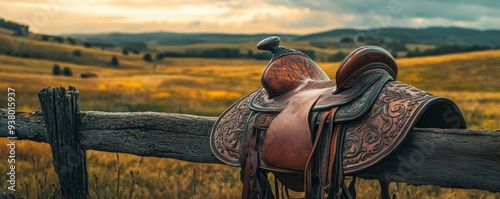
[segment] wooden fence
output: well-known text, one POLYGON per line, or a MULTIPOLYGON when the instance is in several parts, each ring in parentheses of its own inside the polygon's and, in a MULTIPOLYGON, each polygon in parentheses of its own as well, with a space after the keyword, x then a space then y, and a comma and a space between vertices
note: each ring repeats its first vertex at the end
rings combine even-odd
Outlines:
MULTIPOLYGON (((54 168, 58 176, 64 198, 87 198, 89 193, 85 150, 91 150, 126 153, 142 156, 170 158, 201 163, 221 163, 212 155, 209 145, 209 137, 211 129, 217 118, 181 114, 146 112, 113 113, 90 111, 79 111, 78 102, 79 93, 71 86, 68 90, 61 88, 44 88, 39 93, 42 111, 27 113, 16 113, 15 135, 18 140, 28 140, 49 143, 52 150, 54 168)), ((362 178, 406 183, 413 185, 435 185, 443 187, 487 190, 493 192, 500 192, 500 131, 435 129, 414 129, 402 147, 378 164, 356 175, 362 178)), ((0 109, 0 137, 11 137, 7 132, 8 110, 0 109)))

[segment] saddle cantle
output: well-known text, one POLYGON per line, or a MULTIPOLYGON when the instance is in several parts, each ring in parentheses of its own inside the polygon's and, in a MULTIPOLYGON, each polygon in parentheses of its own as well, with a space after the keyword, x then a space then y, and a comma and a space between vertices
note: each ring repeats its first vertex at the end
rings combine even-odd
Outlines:
POLYGON ((212 130, 210 139, 211 149, 218 159, 229 165, 242 167, 242 180, 244 184, 243 197, 264 196, 270 193, 266 189, 265 171, 271 171, 287 187, 297 191, 306 191, 307 198, 328 197, 340 192, 347 198, 351 197, 343 184, 343 175, 354 174, 377 163, 394 151, 404 140, 414 127, 427 128, 466 128, 463 117, 458 107, 450 99, 434 96, 404 83, 395 81, 398 71, 395 61, 387 51, 379 47, 365 46, 357 49, 348 55, 341 63, 336 74, 336 79, 330 80, 324 71, 306 55, 299 51, 279 46, 279 37, 270 37, 259 42, 257 49, 270 51, 274 54, 264 71, 261 79, 263 87, 247 95, 232 105, 220 116, 212 130))

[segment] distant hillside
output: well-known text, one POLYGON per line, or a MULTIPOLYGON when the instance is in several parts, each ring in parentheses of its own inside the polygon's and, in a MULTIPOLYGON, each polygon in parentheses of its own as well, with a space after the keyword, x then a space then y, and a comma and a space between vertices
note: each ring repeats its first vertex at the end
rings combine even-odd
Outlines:
POLYGON ((126 43, 135 42, 153 43, 161 45, 184 45, 204 43, 231 43, 254 42, 259 41, 264 38, 275 35, 279 36, 281 39, 286 40, 295 38, 299 35, 285 34, 232 34, 210 33, 182 33, 160 32, 154 32, 150 33, 139 33, 135 34, 119 33, 96 34, 74 35, 70 36, 91 42, 102 43, 110 43, 119 46, 126 43))
POLYGON ((28 35, 29 31, 29 27, 25 25, 20 24, 15 22, 7 21, 1 18, 0 19, 0 28, 1 28, 13 31, 15 33, 13 34, 24 36, 28 35))
MULTIPOLYGON (((500 30, 482 30, 454 27, 433 27, 417 29, 413 28, 398 28, 390 27, 386 28, 365 30, 353 29, 338 29, 317 33, 304 35, 286 34, 234 34, 212 33, 180 33, 166 32, 132 33, 79 34, 69 35, 60 35, 63 37, 71 37, 92 43, 101 46, 116 46, 125 48, 129 45, 137 46, 138 43, 146 44, 165 45, 165 46, 174 45, 209 44, 214 43, 234 43, 257 42, 269 36, 278 36, 283 40, 306 42, 317 44, 325 44, 327 47, 339 42, 342 38, 349 37, 356 41, 360 37, 365 40, 376 40, 381 39, 392 42, 400 42, 408 44, 447 45, 475 45, 500 47, 500 30)), ((0 18, 0 28, 11 30, 14 34, 25 36, 29 34, 29 27, 25 25, 0 18)))
MULTIPOLYGON (((103 66, 109 67, 112 56, 124 54, 124 58, 135 57, 143 57, 145 61, 158 60, 171 57, 236 58, 269 59, 270 55, 255 49, 256 43, 262 39, 274 35, 279 36, 283 41, 283 45, 299 50, 320 61, 338 61, 343 59, 348 52, 362 45, 376 45, 385 48, 394 56, 398 58, 404 57, 427 56, 500 48, 500 30, 490 30, 484 31, 452 27, 437 27, 420 29, 404 28, 387 28, 376 30, 339 29, 319 33, 304 35, 283 34, 233 34, 211 33, 182 33, 162 32, 140 33, 133 34, 129 33, 86 34, 64 35, 55 36, 29 33, 29 27, 21 24, 0 19, 0 53, 20 57, 51 60, 103 66), (18 42, 12 46, 12 41, 18 42), (368 37, 365 33, 372 33, 368 37), (134 55, 127 56, 129 52, 134 55)), ((128 62, 124 62, 120 65, 127 67, 135 67, 128 62)))
POLYGON ((39 60, 50 60, 53 64, 60 63, 69 63, 81 65, 94 66, 108 68, 117 68, 111 62, 113 56, 117 56, 120 61, 120 68, 134 68, 141 67, 141 65, 131 61, 137 60, 141 63, 147 63, 142 60, 142 55, 138 55, 131 53, 125 56, 119 48, 104 48, 96 46, 86 46, 82 43, 71 39, 57 36, 53 36, 30 34, 27 36, 19 36, 13 31, 0 27, 0 54, 10 56, 14 58, 20 58, 28 60, 34 68, 39 60), (45 37, 49 39, 42 39, 45 37))
POLYGON ((491 30, 483 31, 471 29, 452 27, 431 27, 429 28, 420 29, 404 28, 387 28, 368 30, 365 31, 353 29, 341 29, 306 35, 294 38, 295 41, 309 41, 322 42, 337 41, 342 37, 364 37, 365 41, 371 38, 381 38, 392 41, 398 41, 406 43, 410 43, 436 45, 489 45, 500 46, 500 30, 491 30))
POLYGON ((477 45, 500 46, 500 30, 488 30, 484 31, 471 29, 452 27, 432 27, 423 29, 403 28, 386 28, 362 31, 355 29, 339 29, 323 32, 305 35, 281 34, 233 34, 211 33, 181 33, 163 32, 141 33, 136 34, 118 33, 70 35, 69 36, 96 43, 107 43, 119 46, 124 43, 135 42, 152 43, 160 45, 182 45, 212 43, 230 43, 257 42, 266 37, 273 35, 279 36, 283 40, 301 41, 310 42, 327 42, 325 43, 337 42, 344 37, 349 37, 356 39, 361 35, 365 40, 374 39, 383 39, 387 41, 396 41, 406 43, 436 45, 477 45), (368 35, 365 33, 377 33, 368 35))

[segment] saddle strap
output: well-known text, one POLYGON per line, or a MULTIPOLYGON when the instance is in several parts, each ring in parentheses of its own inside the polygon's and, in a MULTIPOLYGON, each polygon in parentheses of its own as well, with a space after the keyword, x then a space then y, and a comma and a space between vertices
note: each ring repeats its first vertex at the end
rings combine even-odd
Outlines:
MULTIPOLYGON (((351 198, 349 191, 344 184, 344 178, 342 162, 342 149, 344 140, 344 136, 341 134, 342 130, 342 125, 337 124, 333 133, 330 148, 330 156, 328 164, 327 184, 324 189, 325 192, 323 196, 324 199, 328 199, 333 197, 338 198, 351 198)), ((334 127, 330 126, 330 129, 334 127)))
POLYGON ((356 199, 356 191, 355 187, 356 181, 356 176, 353 176, 351 183, 349 185, 348 189, 352 199, 356 199))
POLYGON ((242 199, 246 199, 251 198, 255 198, 256 194, 261 194, 260 186, 258 186, 259 183, 257 178, 257 174, 259 155, 256 149, 256 145, 258 133, 259 130, 256 128, 252 128, 252 132, 250 137, 247 143, 247 152, 242 157, 243 163, 242 161, 242 166, 241 170, 240 179, 243 183, 242 199))
MULTIPOLYGON (((389 186, 390 182, 386 181, 379 180, 381 191, 381 199, 391 199, 389 190, 389 186)), ((396 194, 394 194, 392 199, 396 199, 396 194)))
POLYGON ((324 144, 316 156, 316 161, 319 165, 318 170, 318 175, 319 181, 316 186, 316 190, 313 190, 317 198, 329 199, 336 198, 340 199, 353 198, 344 183, 344 179, 342 159, 342 153, 344 138, 342 124, 337 124, 335 121, 335 115, 338 109, 335 107, 328 112, 328 127, 326 131, 327 135, 321 135, 323 130, 321 126, 325 126, 324 122, 325 118, 322 117, 318 130, 317 137, 318 143, 324 143, 324 144))
MULTIPOLYGON (((320 120, 313 145, 311 153, 309 156, 308 161, 306 165, 304 176, 305 194, 306 198, 312 198, 314 195, 312 188, 313 188, 312 175, 312 171, 314 166, 313 163, 314 158, 315 160, 316 152, 317 147, 318 149, 318 144, 322 135, 323 129, 326 120, 330 114, 331 113, 326 111, 321 115, 320 120)), ((337 110, 337 107, 333 108, 337 110)))
POLYGON ((342 130, 342 125, 334 123, 335 115, 339 107, 335 107, 328 111, 324 112, 321 114, 313 145, 313 147, 306 166, 304 175, 306 196, 306 198, 317 198, 321 197, 326 199, 331 198, 351 198, 349 191, 344 184, 344 179, 342 161, 343 134, 341 134, 342 130), (328 119, 328 126, 325 130, 326 122, 328 119), (312 178, 318 178, 315 180, 312 178))
POLYGON ((329 160, 335 156, 335 150, 331 151, 335 146, 334 140, 337 140, 334 136, 335 132, 334 131, 334 123, 335 113, 337 109, 335 108, 330 111, 329 120, 327 131, 327 134, 323 138, 324 147, 321 148, 321 152, 323 152, 318 155, 323 156, 317 160, 320 165, 319 172, 319 177, 320 181, 317 187, 318 191, 317 190, 317 195, 325 199, 328 198, 328 193, 331 188, 331 173, 334 168, 332 168, 332 164, 330 164, 331 160, 329 160))
POLYGON ((321 171, 322 183, 320 186, 320 192, 323 199, 329 199, 336 195, 335 199, 336 198, 340 198, 338 194, 342 194, 342 190, 339 189, 343 184, 343 174, 341 160, 341 149, 337 148, 342 145, 342 137, 340 134, 340 125, 334 125, 334 121, 335 115, 336 110, 331 110, 328 131, 330 133, 325 141, 326 145, 324 155, 321 161, 321 171), (336 180, 333 175, 334 175, 338 178, 336 180))

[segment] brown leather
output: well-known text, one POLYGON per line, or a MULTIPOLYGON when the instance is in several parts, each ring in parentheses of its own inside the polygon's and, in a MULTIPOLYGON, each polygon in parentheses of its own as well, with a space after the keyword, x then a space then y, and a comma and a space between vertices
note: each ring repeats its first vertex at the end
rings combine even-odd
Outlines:
POLYGON ((338 86, 337 93, 344 89, 349 88, 352 84, 356 83, 360 75, 366 71, 371 70, 375 67, 379 67, 385 70, 395 79, 397 78, 398 69, 394 59, 386 50, 377 46, 364 46, 355 50, 348 55, 341 63, 336 73, 336 81, 338 86))
POLYGON ((272 98, 283 95, 296 89, 311 80, 329 80, 329 78, 313 61, 306 57, 300 56, 289 55, 285 55, 279 59, 277 59, 269 64, 265 70, 263 74, 261 79, 263 87, 269 92, 270 98, 272 98), (297 71, 302 71, 298 73, 297 71))
POLYGON ((413 127, 467 128, 458 107, 449 99, 432 95, 403 83, 395 81, 398 72, 396 64, 388 52, 379 47, 368 46, 357 49, 342 62, 336 74, 336 80, 329 80, 326 74, 307 56, 297 51, 279 46, 279 39, 273 38, 259 43, 261 49, 271 50, 274 54, 272 59, 264 71, 262 78, 263 87, 247 95, 228 108, 218 119, 211 133, 210 146, 215 156, 224 163, 235 166, 242 166, 242 180, 244 184, 244 197, 258 196, 263 197, 270 192, 269 187, 264 186, 266 179, 262 172, 271 171, 285 186, 297 191, 306 191, 306 196, 331 198, 335 197, 346 198, 352 197, 343 182, 344 175, 354 174, 377 163, 389 155, 401 145, 413 127))
POLYGON ((324 148, 322 149, 323 151, 322 158, 319 159, 318 162, 321 166, 318 171, 320 172, 318 174, 320 179, 319 186, 315 189, 319 189, 319 195, 316 197, 320 196, 324 199, 328 199, 330 196, 329 190, 331 189, 332 173, 332 168, 336 154, 336 141, 338 138, 338 129, 334 123, 335 114, 338 109, 334 107, 330 112, 328 126, 326 134, 326 139, 323 141, 326 143, 324 148))
POLYGON ((312 144, 311 135, 303 132, 309 132, 309 120, 308 122, 310 108, 316 101, 319 97, 319 95, 311 95, 307 92, 295 96, 289 100, 289 104, 272 122, 267 131, 262 150, 262 159, 265 164, 288 169, 302 171, 306 166, 308 158, 312 150, 312 144))
POLYGON ((256 187, 257 180, 256 175, 257 175, 258 159, 258 151, 256 150, 257 134, 258 130, 254 129, 248 141, 247 151, 243 156, 244 161, 243 162, 241 179, 243 183, 242 198, 254 198, 251 196, 255 194, 256 193, 251 193, 251 187, 256 187))
MULTIPOLYGON (((330 156, 327 164, 329 169, 328 168, 327 175, 327 180, 326 178, 327 187, 332 187, 335 191, 339 190, 340 186, 339 182, 334 182, 338 180, 335 178, 337 175, 338 169, 336 168, 335 167, 341 164, 339 158, 338 160, 339 150, 339 144, 340 146, 339 140, 341 140, 340 135, 340 127, 338 126, 337 125, 334 129, 332 125, 333 132, 333 133, 330 146, 330 150, 329 154, 330 156)), ((328 199, 330 193, 329 190, 324 190, 326 193, 328 199)), ((333 123, 333 119, 331 122, 333 123)))
POLYGON ((329 112, 326 111, 322 113, 318 127, 315 140, 313 145, 313 149, 310 154, 307 163, 304 173, 304 185, 306 189, 304 190, 307 197, 308 193, 309 192, 313 192, 312 187, 312 174, 313 160, 315 157, 317 152, 315 151, 318 149, 318 145, 322 136, 323 130, 324 125, 325 127, 327 117, 331 114, 329 113, 337 110, 337 106, 329 112))

